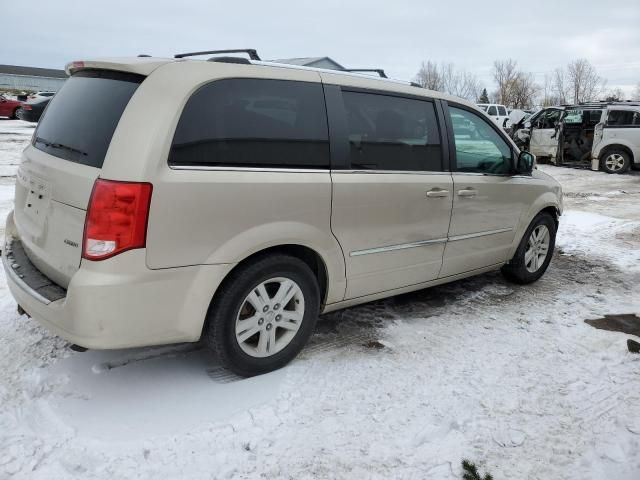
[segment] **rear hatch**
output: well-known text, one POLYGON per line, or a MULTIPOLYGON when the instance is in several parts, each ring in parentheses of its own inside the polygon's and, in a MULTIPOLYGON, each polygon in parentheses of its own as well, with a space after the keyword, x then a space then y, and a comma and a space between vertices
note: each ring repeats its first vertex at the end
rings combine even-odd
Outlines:
POLYGON ((99 175, 116 127, 129 101, 145 77, 137 74, 107 70, 90 69, 78 71, 70 77, 48 105, 35 132, 32 144, 23 152, 23 160, 17 175, 15 199, 15 222, 23 247, 32 263, 49 278, 65 288, 80 265, 85 215, 94 182, 99 175))

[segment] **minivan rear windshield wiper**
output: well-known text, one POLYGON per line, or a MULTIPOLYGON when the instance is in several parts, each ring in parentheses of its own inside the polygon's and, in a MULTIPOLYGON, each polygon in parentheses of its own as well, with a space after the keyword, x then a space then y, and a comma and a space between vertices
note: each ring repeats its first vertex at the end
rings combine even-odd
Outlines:
POLYGON ((59 143, 50 142, 40 137, 36 137, 36 143, 40 143, 44 144, 47 148, 54 148, 67 150, 81 155, 88 156, 88 153, 72 147, 59 143))

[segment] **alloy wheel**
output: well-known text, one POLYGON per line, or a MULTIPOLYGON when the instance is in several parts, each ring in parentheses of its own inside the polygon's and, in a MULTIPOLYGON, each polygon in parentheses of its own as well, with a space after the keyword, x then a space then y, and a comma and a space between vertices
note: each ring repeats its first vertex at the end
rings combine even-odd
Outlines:
POLYGON ((262 282, 253 288, 242 303, 236 318, 235 327, 236 340, 244 353, 253 357, 262 358, 271 356, 282 350, 292 341, 299 329, 304 317, 304 296, 300 287, 295 281, 284 277, 275 277, 262 282))
POLYGON ((622 169, 625 165, 625 159, 620 153, 614 153, 607 156, 605 160, 605 164, 607 168, 611 171, 616 172, 622 169))
POLYGON ((549 252, 550 240, 550 234, 546 225, 538 225, 533 230, 530 235, 524 257, 526 270, 532 273, 536 272, 544 263, 549 252))

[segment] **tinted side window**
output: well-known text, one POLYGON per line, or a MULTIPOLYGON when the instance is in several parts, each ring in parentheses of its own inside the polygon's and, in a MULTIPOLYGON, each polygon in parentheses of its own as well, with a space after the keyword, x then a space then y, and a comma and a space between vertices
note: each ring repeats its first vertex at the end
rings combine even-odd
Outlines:
POLYGON ((350 158, 351 168, 362 169, 417 171, 442 171, 442 156, 440 136, 433 102, 376 94, 344 91, 343 96, 347 119, 347 131, 350 148, 350 158))
POLYGON ((507 114, 506 110, 503 106, 499 106, 498 109, 499 115, 502 116, 506 116, 507 114))
POLYGON ((495 106, 490 106, 487 111, 488 115, 492 116, 496 116, 497 114, 497 110, 495 106))
POLYGON ((511 172, 511 149, 507 142, 491 127, 487 121, 476 114, 469 111, 453 107, 449 107, 450 116, 454 133, 456 156, 456 166, 458 171, 499 174, 507 174, 511 172))
POLYGON ((640 125, 640 115, 636 112, 628 110, 613 110, 608 113, 607 125, 612 126, 631 126, 640 125))
POLYGON ((213 82, 201 88, 188 100, 176 129, 169 158, 170 165, 305 168, 329 168, 328 132, 323 92, 320 84, 291 81, 253 79, 226 79, 213 82))

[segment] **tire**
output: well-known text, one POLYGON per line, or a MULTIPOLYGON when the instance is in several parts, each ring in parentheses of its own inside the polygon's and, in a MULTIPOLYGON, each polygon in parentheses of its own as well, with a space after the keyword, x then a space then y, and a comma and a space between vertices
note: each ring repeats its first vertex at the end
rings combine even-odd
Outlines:
POLYGON ((555 245, 556 229, 557 229, 555 221, 551 215, 542 211, 533 220, 527 229, 513 257, 509 263, 502 267, 502 273, 509 280, 515 283, 522 284, 528 284, 537 281, 545 272, 552 258, 555 245), (545 227, 548 234, 546 246, 546 256, 541 258, 542 247, 544 247, 544 242, 539 242, 537 247, 530 245, 530 240, 533 242, 537 241, 532 236, 535 230, 537 236, 544 231, 545 227), (533 248, 533 254, 529 253, 531 248, 533 248), (534 261, 532 255, 537 255, 534 261), (538 262, 534 265, 533 261, 538 262))
POLYGON ((607 173, 612 174, 616 173, 621 174, 627 172, 631 165, 631 159, 629 154, 623 150, 613 149, 605 152, 601 159, 600 163, 601 169, 607 173))
POLYGON ((16 119, 18 118, 17 113, 20 108, 21 107, 18 107, 14 109, 11 116, 8 118, 12 119, 16 119))
POLYGON ((232 272, 215 295, 207 315, 204 339, 207 346, 215 352, 224 367, 241 376, 246 377, 262 374, 281 368, 295 358, 308 341, 314 330, 319 312, 320 293, 317 281, 311 269, 298 258, 282 254, 274 254, 262 257, 232 272), (295 292, 284 295, 284 305, 277 304, 280 291, 295 292), (287 295, 293 295, 289 300, 287 295), (245 327, 240 326, 245 321, 245 327))

